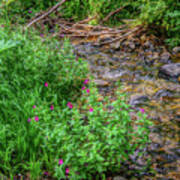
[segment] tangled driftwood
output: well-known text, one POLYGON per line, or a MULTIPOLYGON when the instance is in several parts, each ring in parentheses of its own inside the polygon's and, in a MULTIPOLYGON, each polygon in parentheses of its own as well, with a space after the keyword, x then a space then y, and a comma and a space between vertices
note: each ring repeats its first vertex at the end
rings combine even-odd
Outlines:
MULTIPOLYGON (((134 34, 142 30, 140 29, 143 29, 139 26, 132 29, 126 24, 119 27, 113 28, 108 27, 101 25, 95 25, 97 26, 86 24, 90 21, 96 18, 96 16, 85 19, 78 22, 71 22, 64 19, 62 17, 54 19, 48 17, 52 12, 57 11, 57 9, 67 1, 68 0, 62 0, 62 1, 58 3, 47 11, 47 12, 43 13, 29 22, 25 27, 25 29, 27 29, 32 26, 32 25, 37 26, 37 22, 43 28, 45 24, 51 26, 58 27, 59 31, 53 34, 52 33, 52 37, 61 37, 61 38, 65 36, 71 38, 79 38, 84 41, 90 40, 92 41, 93 40, 95 45, 101 45, 99 46, 110 44, 120 40, 122 40, 126 38, 130 35, 134 34)), ((111 16, 118 12, 126 6, 124 6, 117 9, 117 10, 110 13, 103 19, 103 22, 108 20, 111 16)))

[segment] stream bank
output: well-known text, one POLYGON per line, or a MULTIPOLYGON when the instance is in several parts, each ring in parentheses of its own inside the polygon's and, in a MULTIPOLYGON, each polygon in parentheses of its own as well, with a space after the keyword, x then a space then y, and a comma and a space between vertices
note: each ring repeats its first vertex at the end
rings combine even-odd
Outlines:
POLYGON ((103 46, 94 46, 91 41, 87 42, 78 41, 77 39, 72 41, 74 48, 74 53, 78 56, 88 61, 90 68, 90 70, 95 79, 94 81, 99 88, 100 93, 109 95, 113 92, 114 82, 121 82, 122 88, 121 92, 128 94, 128 102, 132 107, 134 109, 139 110, 139 108, 143 108, 149 117, 153 121, 154 125, 151 129, 150 138, 152 142, 145 151, 144 157, 137 159, 136 155, 132 156, 130 164, 126 163, 124 171, 120 172, 119 176, 109 177, 109 179, 119 180, 122 179, 143 179, 176 180, 180 179, 180 52, 176 46, 171 53, 167 51, 166 47, 158 40, 158 38, 152 35, 141 34, 139 37, 128 37, 127 39, 103 46), (147 162, 147 157, 151 158, 151 172, 143 169, 147 162), (136 173, 136 170, 141 170, 141 173, 136 173))

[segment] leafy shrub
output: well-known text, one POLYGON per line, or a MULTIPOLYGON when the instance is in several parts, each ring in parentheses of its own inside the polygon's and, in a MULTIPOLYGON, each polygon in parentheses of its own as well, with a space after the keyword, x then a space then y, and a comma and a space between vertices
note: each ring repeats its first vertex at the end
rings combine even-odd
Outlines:
POLYGON ((50 118, 58 118, 59 114, 59 111, 53 113, 49 116, 51 104, 62 109, 64 101, 75 101, 80 91, 79 90, 83 80, 87 74, 87 67, 85 61, 80 59, 76 60, 73 54, 68 41, 65 42, 62 48, 60 48, 60 44, 56 41, 43 38, 32 33, 25 35, 18 33, 9 32, 7 28, 3 30, 1 27, 0 32, 0 85, 0 125, 3 131, 1 131, 0 154, 0 169, 3 169, 4 173, 10 175, 16 173, 21 169, 25 170, 27 166, 29 171, 28 163, 36 162, 44 156, 41 153, 42 145, 44 141, 43 133, 40 126, 32 122, 32 126, 29 126, 27 120, 41 114, 40 121, 46 121, 47 118, 51 124, 50 118), (37 106, 37 111, 33 110, 33 105, 37 106))
POLYGON ((66 40, 62 48, 55 48, 60 44, 54 40, 43 39, 33 33, 26 35, 19 33, 13 33, 0 29, 0 41, 1 45, 0 52, 0 120, 0 169, 2 173, 12 177, 19 173, 24 174, 29 173, 32 179, 37 179, 48 174, 52 177, 58 178, 63 178, 67 175, 72 179, 79 179, 81 178, 90 179, 93 174, 100 173, 103 175, 108 170, 117 172, 121 162, 128 160, 130 154, 133 154, 136 148, 142 148, 148 141, 148 128, 149 122, 144 114, 138 113, 139 119, 133 123, 129 115, 130 109, 123 99, 123 95, 117 94, 117 100, 112 102, 108 97, 101 101, 97 91, 93 84, 86 79, 82 88, 83 81, 87 74, 87 64, 81 59, 75 60, 69 43, 66 40), (78 94, 83 94, 78 100, 78 94))
POLYGON ((2 0, 4 1, 0 2, 0 16, 6 19, 6 22, 9 21, 13 23, 19 22, 17 23, 23 24, 27 21, 26 20, 36 15, 36 13, 39 13, 39 11, 45 10, 50 7, 54 5, 56 2, 56 0, 24 0, 2 0))
POLYGON ((64 165, 56 165, 55 177, 65 177, 65 168, 69 168, 70 179, 92 179, 99 173, 101 178, 105 177, 105 173, 108 171, 117 173, 121 166, 121 163, 129 159, 129 155, 134 153, 137 148, 141 149, 148 141, 148 129, 149 122, 146 118, 145 114, 138 113, 139 119, 133 123, 129 114, 130 112, 130 108, 123 99, 124 95, 117 93, 117 99, 113 102, 107 97, 102 101, 98 102, 100 98, 96 89, 90 85, 90 87, 86 86, 83 90, 83 94, 78 104, 71 109, 67 110, 63 115, 67 117, 68 115, 72 117, 66 119, 62 117, 59 125, 54 128, 54 131, 47 134, 50 148, 59 155, 58 157, 64 160, 64 165))
POLYGON ((175 0, 160 0, 156 1, 152 0, 140 0, 142 1, 142 5, 140 17, 141 22, 149 26, 154 25, 161 27, 161 29, 165 29, 166 31, 167 38, 166 42, 171 46, 178 46, 180 43, 179 35, 180 33, 180 2, 175 0))
POLYGON ((63 12, 65 17, 72 17, 77 20, 78 19, 82 19, 87 17, 91 17, 96 15, 96 21, 95 19, 96 24, 98 23, 106 16, 112 11, 113 11, 122 6, 126 6, 126 8, 122 9, 123 10, 119 13, 110 18, 111 22, 116 20, 116 21, 120 19, 121 18, 128 18, 132 17, 136 14, 137 16, 137 10, 139 4, 138 2, 140 1, 124 0, 113 0, 109 1, 105 0, 88 0, 86 1, 74 0, 66 3, 66 8, 62 9, 63 12))
MULTIPOLYGON (((113 0, 109 1, 105 0, 88 0, 84 1, 78 0, 72 0, 66 2, 61 10, 62 14, 65 18, 72 18, 75 20, 83 19, 89 17, 96 15, 96 25, 101 20, 109 13, 113 11, 122 6, 126 6, 126 8, 122 9, 120 13, 118 13, 109 19, 112 21, 118 20, 121 18, 131 18, 138 14, 138 10, 140 5, 138 0, 135 1, 131 0, 113 0)), ((15 14, 17 15, 21 14, 21 16, 26 17, 31 14, 28 14, 29 10, 31 10, 33 15, 37 12, 41 10, 44 10, 51 6, 55 4, 57 2, 54 0, 53 1, 47 0, 38 0, 40 1, 30 0, 26 1, 22 0, 13 0, 8 3, 7 11, 11 14, 15 14)))
MULTIPOLYGON (((180 6, 180 2, 177 0, 113 0, 109 1, 105 0, 88 0, 84 1, 78 0, 72 0, 66 2, 61 10, 62 14, 65 18, 72 18, 76 20, 82 19, 96 15, 96 19, 95 19, 88 23, 94 24, 98 24, 105 17, 111 12, 115 10, 120 7, 125 6, 120 12, 110 17, 108 24, 112 24, 117 25, 121 22, 121 19, 131 18, 139 20, 140 23, 152 27, 156 25, 160 31, 165 32, 166 37, 166 42, 171 46, 178 46, 180 43, 179 37, 180 31, 180 10, 179 12, 180 6)), ((38 0, 40 1, 30 0, 26 1, 22 0, 11 0, 7 1, 10 2, 6 8, 1 8, 0 13, 1 17, 4 14, 6 18, 6 22, 9 19, 14 22, 18 21, 22 23, 25 23, 24 17, 28 18, 35 15, 35 13, 46 9, 50 6, 54 5, 57 2, 54 0, 53 1, 47 0, 38 0), (28 13, 30 9, 33 13, 28 13), (23 18, 19 18, 20 13, 23 18)))

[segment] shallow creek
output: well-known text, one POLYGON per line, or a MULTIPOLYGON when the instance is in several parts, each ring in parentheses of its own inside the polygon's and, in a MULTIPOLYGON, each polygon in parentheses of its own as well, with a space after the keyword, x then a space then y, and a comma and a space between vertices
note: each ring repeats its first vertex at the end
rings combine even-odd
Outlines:
POLYGON ((115 177, 110 179, 116 180, 135 179, 150 179, 167 180, 180 179, 180 51, 176 48, 176 52, 169 53, 163 45, 158 45, 152 41, 144 38, 143 43, 139 43, 142 39, 131 40, 127 40, 123 42, 109 45, 104 47, 96 47, 90 42, 86 42, 79 44, 77 42, 72 42, 74 47, 74 51, 77 56, 88 60, 91 72, 95 78, 95 82, 99 88, 99 91, 103 94, 112 94, 114 81, 120 81, 123 87, 121 91, 126 93, 128 96, 128 101, 134 109, 144 108, 149 117, 154 122, 154 126, 151 129, 150 138, 152 142, 145 150, 145 156, 152 158, 150 168, 152 168, 155 174, 151 173, 147 170, 142 170, 145 166, 147 162, 146 158, 142 157, 138 159, 135 154, 132 158, 132 162, 115 177), (143 171, 139 173, 135 170, 141 170, 143 171))

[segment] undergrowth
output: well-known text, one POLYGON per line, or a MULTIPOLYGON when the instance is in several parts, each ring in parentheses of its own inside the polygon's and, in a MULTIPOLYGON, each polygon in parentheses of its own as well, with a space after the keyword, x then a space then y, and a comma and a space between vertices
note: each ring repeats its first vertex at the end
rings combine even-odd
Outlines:
MULTIPOLYGON (((121 11, 117 13, 110 17, 106 24, 111 26, 116 25, 118 26, 123 23, 123 19, 135 19, 137 23, 148 26, 149 28, 154 26, 158 26, 159 31, 164 34, 166 37, 165 41, 170 47, 179 46, 180 44, 179 36, 180 32, 180 2, 177 0, 113 0, 109 1, 105 0, 84 0, 86 1, 78 0, 72 0, 66 2, 63 6, 59 8, 59 12, 61 13, 63 18, 70 18, 76 21, 84 19, 90 17, 96 16, 97 17, 88 23, 93 24, 99 24, 110 12, 114 11, 120 7, 124 7, 121 11)), ((20 22, 18 23, 24 24, 29 19, 35 16, 40 11, 45 10, 50 7, 54 5, 58 1, 42 0, 37 1, 33 0, 26 1, 22 0, 3 0, 0 4, 0 15, 6 19, 6 23, 8 21, 15 23, 20 22)))
POLYGON ((107 171, 118 172, 122 162, 127 161, 129 157, 135 150, 143 148, 148 143, 148 127, 150 123, 143 111, 137 113, 137 120, 131 120, 130 112, 132 111, 129 105, 126 104, 124 95, 117 93, 117 99, 113 101, 109 97, 102 98, 92 82, 92 78, 88 77, 88 67, 85 60, 75 58, 72 52, 72 48, 66 39, 62 46, 56 40, 38 36, 36 32, 25 32, 25 36, 19 30, 10 32, 8 28, 0 28, 0 35, 0 108, 0 172, 8 177, 12 179, 18 174, 22 174, 33 179, 38 179, 48 177, 59 179, 67 177, 71 179, 91 179, 98 174, 100 178, 105 178, 107 171))

